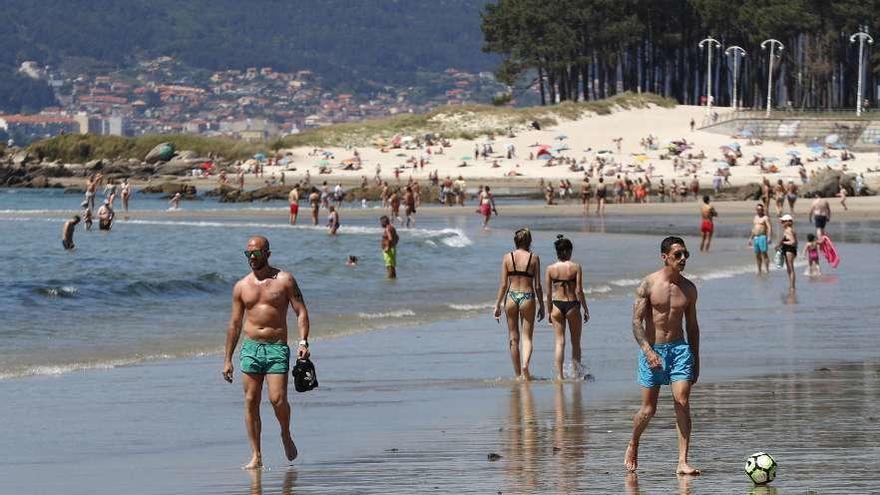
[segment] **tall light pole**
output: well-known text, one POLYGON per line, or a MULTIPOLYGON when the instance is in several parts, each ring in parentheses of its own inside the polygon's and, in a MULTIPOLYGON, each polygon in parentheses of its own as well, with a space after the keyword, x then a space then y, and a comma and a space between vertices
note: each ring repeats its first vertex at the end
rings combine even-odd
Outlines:
POLYGON ((863 76, 864 44, 866 40, 869 44, 873 44, 873 39, 867 32, 867 26, 860 26, 859 31, 851 36, 850 40, 853 44, 858 38, 859 42, 859 62, 857 90, 857 105, 856 110, 859 117, 862 113, 862 98, 863 76))
POLYGON ((699 42, 698 45, 701 50, 705 47, 708 47, 707 76, 707 115, 711 114, 712 98, 711 90, 712 86, 711 78, 712 66, 712 56, 713 48, 720 49, 722 44, 717 40, 711 37, 707 37, 707 38, 699 42))
POLYGON ((738 108, 738 95, 737 91, 738 77, 738 60, 746 55, 746 51, 740 47, 735 45, 725 49, 725 54, 728 56, 733 56, 733 61, 734 65, 733 72, 733 108, 736 112, 738 108))
POLYGON ((762 42, 761 45, 762 50, 766 48, 769 43, 770 51, 768 73, 768 85, 766 111, 766 116, 769 117, 770 115, 772 103, 772 82, 773 76, 772 72, 773 68, 774 50, 777 45, 780 51, 784 49, 784 45, 776 39, 769 39, 762 42))

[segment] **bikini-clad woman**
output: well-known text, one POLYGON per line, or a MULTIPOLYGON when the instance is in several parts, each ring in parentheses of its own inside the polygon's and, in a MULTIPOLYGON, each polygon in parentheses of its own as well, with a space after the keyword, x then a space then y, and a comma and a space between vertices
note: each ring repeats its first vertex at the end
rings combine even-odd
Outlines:
POLYGON ((559 261, 547 267, 546 284, 548 288, 547 303, 550 309, 549 318, 555 332, 555 358, 556 380, 564 379, 563 368, 565 349, 565 337, 566 323, 569 329, 572 349, 573 372, 578 376, 583 376, 581 349, 581 337, 583 324, 589 321, 589 312, 583 292, 583 273, 581 265, 571 260, 573 248, 572 241, 559 234, 554 244, 559 261), (583 310, 583 321, 580 315, 583 310))
POLYGON ((543 320, 545 312, 540 277, 540 258, 529 250, 532 239, 529 230, 524 228, 517 231, 514 236, 515 250, 504 255, 502 261, 500 284, 493 312, 495 318, 500 319, 502 308, 506 311, 509 333, 509 348, 516 378, 524 380, 530 380, 529 365, 533 347, 532 340, 537 305, 537 321, 543 320), (523 343, 520 349, 520 339, 523 343))

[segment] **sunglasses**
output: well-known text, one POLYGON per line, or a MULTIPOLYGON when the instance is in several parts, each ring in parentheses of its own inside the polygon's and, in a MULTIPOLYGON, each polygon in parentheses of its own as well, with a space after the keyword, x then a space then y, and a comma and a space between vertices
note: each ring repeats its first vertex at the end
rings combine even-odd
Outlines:
POLYGON ((688 251, 686 250, 682 250, 684 251, 678 251, 674 253, 672 253, 672 256, 677 260, 684 259, 688 259, 690 255, 688 251))
POLYGON ((244 253, 246 257, 250 259, 253 258, 260 258, 264 257, 265 253, 261 250, 245 250, 244 253))

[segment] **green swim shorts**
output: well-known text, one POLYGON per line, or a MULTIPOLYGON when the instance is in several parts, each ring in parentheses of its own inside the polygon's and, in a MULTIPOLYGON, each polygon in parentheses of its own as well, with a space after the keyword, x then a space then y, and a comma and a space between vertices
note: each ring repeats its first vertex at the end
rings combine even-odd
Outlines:
POLYGON ((383 256, 384 262, 386 267, 396 267, 396 247, 393 247, 383 252, 383 256))
POLYGON ((240 363, 242 372, 252 374, 286 374, 289 369, 290 349, 286 343, 267 343, 259 342, 244 338, 240 353, 240 363))

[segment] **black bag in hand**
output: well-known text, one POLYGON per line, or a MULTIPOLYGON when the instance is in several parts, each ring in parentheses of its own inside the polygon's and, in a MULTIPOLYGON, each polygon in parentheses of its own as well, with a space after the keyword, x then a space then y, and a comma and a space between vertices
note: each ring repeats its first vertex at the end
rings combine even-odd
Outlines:
POLYGON ((305 392, 318 387, 318 384, 316 372, 314 364, 307 358, 297 359, 297 360, 292 372, 295 389, 298 392, 305 392))

